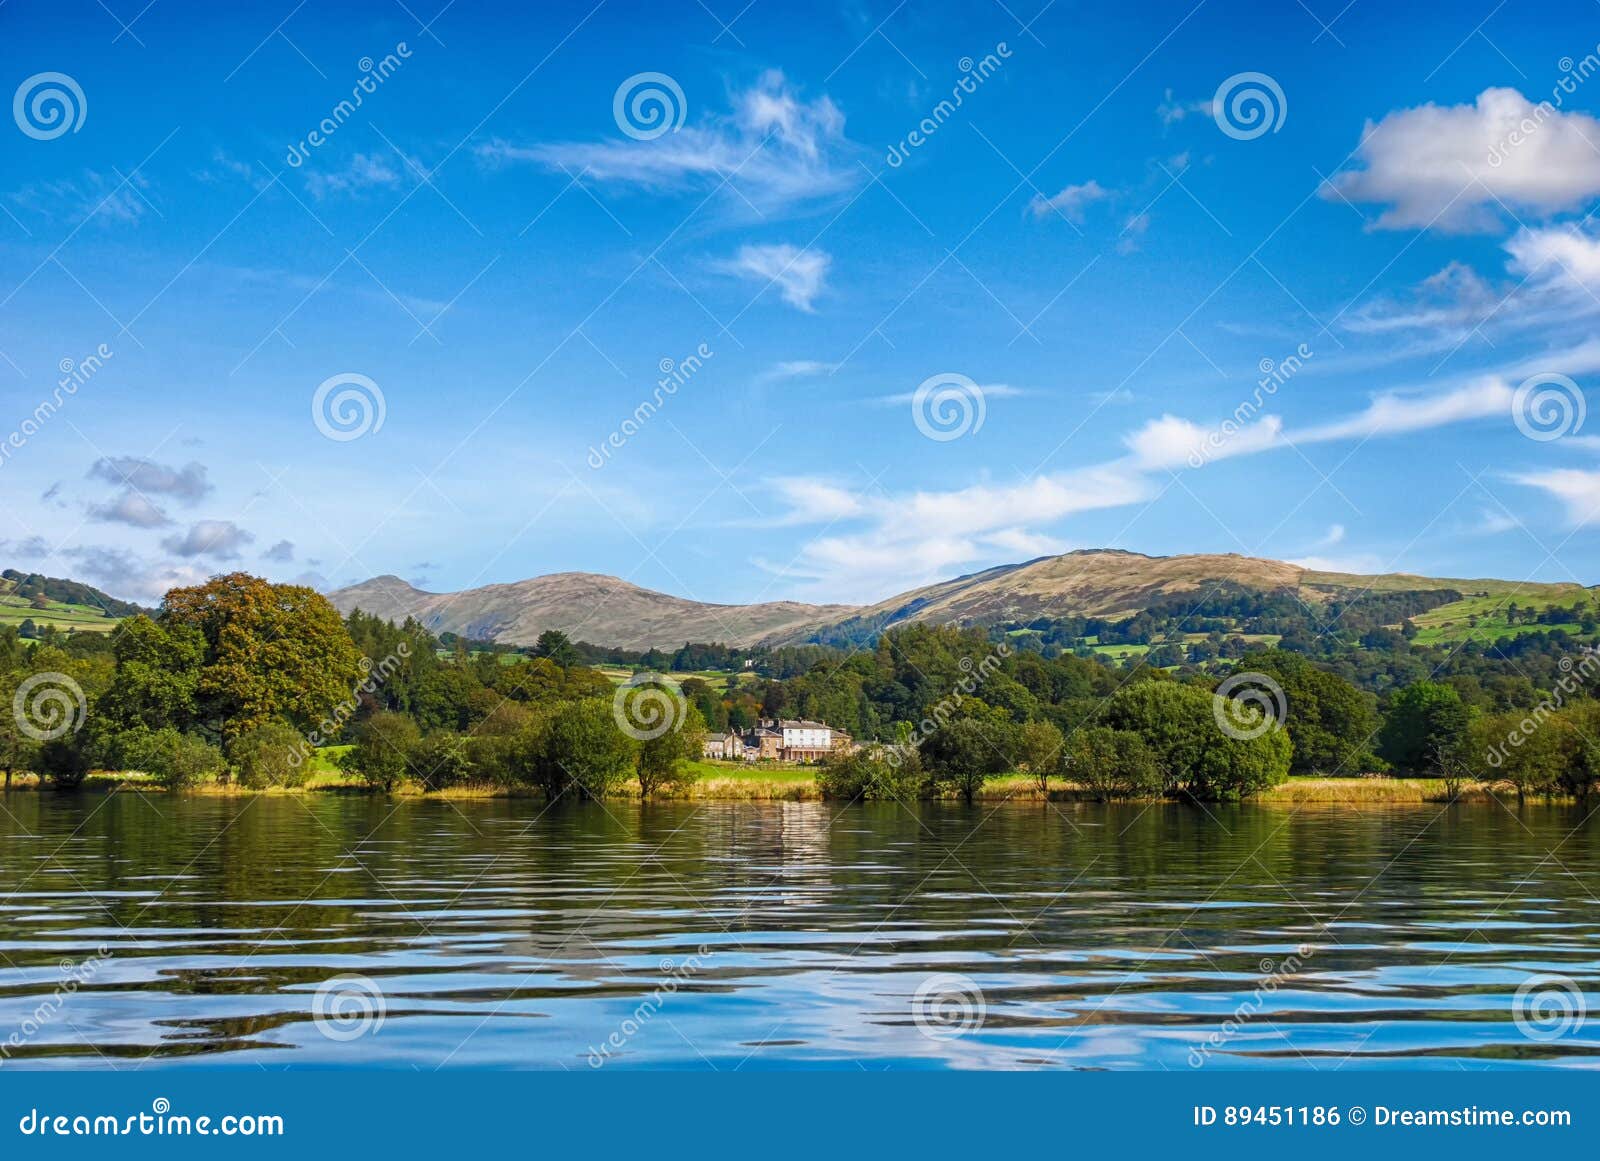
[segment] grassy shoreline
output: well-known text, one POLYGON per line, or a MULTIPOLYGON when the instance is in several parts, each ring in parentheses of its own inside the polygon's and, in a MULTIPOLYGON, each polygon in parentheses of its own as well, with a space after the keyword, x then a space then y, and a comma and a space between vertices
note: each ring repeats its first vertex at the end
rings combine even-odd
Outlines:
MULTIPOLYGON (((1254 803, 1291 804, 1313 803, 1359 807, 1447 802, 1448 797, 1443 779, 1303 776, 1248 799, 1254 803)), ((684 790, 659 796, 665 801, 820 801, 813 767, 744 767, 697 761, 698 780, 684 790)), ((86 792, 178 793, 209 797, 286 796, 324 793, 378 794, 359 780, 327 767, 316 771, 303 787, 254 790, 233 784, 209 784, 171 792, 141 773, 98 771, 87 778, 82 788, 86 792)), ((1027 801, 1093 802, 1092 798, 1067 782, 1053 781, 1045 795, 1029 775, 1011 774, 992 778, 976 796, 982 802, 1027 801)), ((476 784, 428 792, 410 783, 395 792, 392 797, 447 800, 470 800, 543 797, 539 790, 476 784)), ((1456 796, 1462 802, 1515 802, 1515 794, 1503 784, 1470 782, 1456 796)), ((49 789, 34 774, 16 774, 10 790, 28 792, 49 789)), ((638 799, 638 784, 630 779, 612 798, 617 800, 638 799)))

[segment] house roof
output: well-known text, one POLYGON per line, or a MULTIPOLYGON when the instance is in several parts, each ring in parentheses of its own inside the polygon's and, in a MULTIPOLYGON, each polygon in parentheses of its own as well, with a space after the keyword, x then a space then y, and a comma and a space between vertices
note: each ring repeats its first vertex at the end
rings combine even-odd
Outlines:
POLYGON ((782 728, 791 729, 832 729, 824 723, 810 720, 785 720, 780 723, 782 728))

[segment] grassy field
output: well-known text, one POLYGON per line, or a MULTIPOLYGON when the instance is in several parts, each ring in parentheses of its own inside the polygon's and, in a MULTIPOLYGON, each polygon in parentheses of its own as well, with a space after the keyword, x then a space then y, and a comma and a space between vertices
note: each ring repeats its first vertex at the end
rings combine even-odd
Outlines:
MULTIPOLYGON (((1533 608, 1543 610, 1554 606, 1571 607, 1576 598, 1570 594, 1556 599, 1511 593, 1468 597, 1413 617, 1418 632, 1415 642, 1422 645, 1449 644, 1465 640, 1492 641, 1501 637, 1548 631, 1552 626, 1540 624, 1509 625, 1505 612, 1508 605, 1515 602, 1520 609, 1533 608), (1473 617, 1477 617, 1477 625, 1470 623, 1473 617)), ((1560 626, 1577 637, 1581 635, 1577 623, 1560 626)))
POLYGON ((11 595, 0 595, 0 625, 19 625, 30 619, 39 627, 50 624, 65 630, 108 632, 115 628, 120 619, 107 617, 99 610, 89 607, 50 601, 46 610, 34 609, 28 600, 11 595))

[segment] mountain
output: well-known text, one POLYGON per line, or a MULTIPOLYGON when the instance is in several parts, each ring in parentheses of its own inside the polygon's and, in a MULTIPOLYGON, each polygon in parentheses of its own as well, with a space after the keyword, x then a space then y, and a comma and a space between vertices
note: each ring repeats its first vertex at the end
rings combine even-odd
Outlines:
POLYGON ((450 593, 427 593, 394 576, 381 576, 329 594, 330 599, 343 614, 355 608, 396 622, 411 615, 435 633, 450 631, 465 637, 531 646, 543 630, 558 629, 574 640, 631 650, 674 649, 688 642, 749 646, 764 640, 798 638, 855 613, 854 606, 775 602, 747 605, 707 604, 651 591, 610 576, 567 572, 450 593))
POLYGON ((1404 574, 1361 575, 1310 570, 1285 562, 1224 553, 1155 557, 1119 550, 1085 550, 994 568, 916 589, 867 607, 779 602, 744 606, 705 604, 646 590, 606 575, 564 573, 448 594, 426 593, 390 575, 331 593, 330 598, 343 613, 355 608, 396 621, 412 615, 433 630, 516 644, 532 644, 543 629, 560 629, 575 640, 628 649, 671 648, 690 642, 734 645, 787 644, 809 640, 859 640, 885 627, 917 621, 980 625, 1063 616, 1124 617, 1183 594, 1203 595, 1224 586, 1263 591, 1293 591, 1308 603, 1351 597, 1366 591, 1390 592, 1455 590, 1465 597, 1502 596, 1525 603, 1567 601, 1588 591, 1579 584, 1539 584, 1486 579, 1429 578, 1404 574))

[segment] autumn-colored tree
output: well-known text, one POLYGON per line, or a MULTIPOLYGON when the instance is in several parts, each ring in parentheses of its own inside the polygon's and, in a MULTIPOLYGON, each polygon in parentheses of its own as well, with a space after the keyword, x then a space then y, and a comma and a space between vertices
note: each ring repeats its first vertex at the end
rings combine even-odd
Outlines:
POLYGON ((216 577, 202 585, 171 590, 166 597, 160 619, 163 626, 196 629, 206 641, 197 688, 202 720, 215 724, 227 742, 278 717, 303 730, 313 728, 346 699, 361 676, 360 657, 336 609, 321 595, 307 586, 275 584, 242 572, 216 577))

